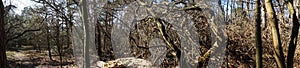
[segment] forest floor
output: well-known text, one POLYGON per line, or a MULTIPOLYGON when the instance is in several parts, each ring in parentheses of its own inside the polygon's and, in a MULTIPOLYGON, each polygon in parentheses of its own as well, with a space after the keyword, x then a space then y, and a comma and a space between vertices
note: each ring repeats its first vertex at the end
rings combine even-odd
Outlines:
MULTIPOLYGON (((52 55, 53 60, 50 60, 48 53, 48 51, 44 50, 45 49, 38 51, 40 50, 36 50, 31 46, 23 46, 21 47, 15 48, 7 50, 7 52, 6 52, 9 65, 10 68, 60 68, 60 63, 58 54, 54 54, 56 53, 52 52, 53 57, 52 55)), ((65 54, 66 56, 63 57, 63 63, 62 61, 63 68, 77 68, 77 67, 74 62, 74 58, 70 57, 65 57, 69 55, 65 54)))

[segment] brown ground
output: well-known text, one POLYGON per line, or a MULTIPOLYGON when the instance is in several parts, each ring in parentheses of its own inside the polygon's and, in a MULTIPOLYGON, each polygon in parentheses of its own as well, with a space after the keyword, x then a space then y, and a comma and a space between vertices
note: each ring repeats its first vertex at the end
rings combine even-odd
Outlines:
MULTIPOLYGON (((23 46, 20 48, 18 48, 14 50, 9 50, 6 52, 8 61, 9 63, 9 67, 14 68, 60 68, 60 65, 59 56, 53 52, 52 51, 53 59, 54 60, 50 60, 48 55, 48 51, 44 50, 38 51, 39 50, 34 50, 33 47, 29 46, 23 46)), ((62 62, 63 68, 77 68, 77 67, 74 63, 74 58, 71 58, 72 55, 67 55, 63 57, 63 64, 62 62), (70 57, 65 57, 68 56, 70 57)))

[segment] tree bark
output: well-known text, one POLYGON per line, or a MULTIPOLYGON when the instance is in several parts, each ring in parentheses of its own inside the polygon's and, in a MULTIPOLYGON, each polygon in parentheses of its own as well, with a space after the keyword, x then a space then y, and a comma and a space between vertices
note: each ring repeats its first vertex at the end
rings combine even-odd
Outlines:
POLYGON ((264 0, 265 6, 268 16, 268 20, 269 20, 268 22, 270 23, 272 36, 274 49, 273 52, 274 50, 274 56, 277 63, 277 66, 280 68, 286 68, 285 63, 283 52, 281 44, 280 35, 279 33, 278 20, 275 15, 275 12, 273 8, 273 4, 271 0, 264 0))
POLYGON ((262 39, 261 36, 262 38, 261 33, 261 26, 260 26, 262 21, 261 20, 261 10, 260 12, 261 8, 261 5, 260 0, 256 0, 256 11, 255 9, 256 13, 256 21, 255 19, 256 25, 256 68, 262 68, 262 39))
POLYGON ((293 25, 292 29, 292 33, 290 37, 291 41, 290 39, 289 46, 287 60, 287 68, 293 68, 293 62, 295 51, 295 50, 297 43, 297 38, 299 31, 299 22, 296 15, 295 10, 293 6, 293 0, 288 0, 287 7, 288 5, 288 9, 290 13, 292 19, 293 25))
MULTIPOLYGON (((54 11, 56 12, 56 23, 55 21, 56 29, 56 39, 55 39, 58 52, 59 56, 60 63, 60 67, 62 68, 62 62, 63 64, 62 57, 62 49, 61 48, 62 46, 60 42, 61 41, 60 36, 60 22, 59 24, 60 20, 59 22, 60 13, 59 10, 54 11)), ((56 8, 60 7, 56 5, 55 0, 52 1, 56 8)))
POLYGON ((4 5, 2 1, 0 1, 0 68, 7 68, 7 64, 6 53, 6 47, 5 36, 6 38, 4 27, 4 13, 5 13, 4 9, 4 5))
MULTIPOLYGON (((53 60, 52 56, 51 51, 50 39, 50 35, 51 35, 49 31, 49 29, 50 31, 49 26, 45 25, 47 26, 46 33, 47 31, 47 45, 48 53, 50 60, 53 60)), ((52 21, 51 20, 51 22, 52 22, 52 21)))
POLYGON ((87 42, 92 41, 88 38, 90 38, 89 29, 88 15, 87 10, 87 4, 86 0, 81 0, 81 4, 80 2, 81 6, 82 19, 83 23, 83 33, 84 31, 83 36, 84 34, 83 38, 84 36, 83 40, 84 52, 84 59, 85 57, 84 62, 83 68, 90 68, 90 64, 89 49, 89 43, 87 42))
POLYGON ((59 16, 59 12, 56 12, 57 19, 56 20, 56 43, 59 56, 60 62, 60 67, 62 68, 62 62, 63 64, 62 59, 62 49, 61 48, 62 46, 60 42, 61 41, 60 38, 60 29, 59 18, 58 20, 59 16))
POLYGON ((64 19, 66 19, 67 30, 66 28, 67 38, 67 45, 66 49, 69 49, 72 43, 71 38, 72 36, 71 35, 73 23, 72 21, 73 17, 72 13, 73 15, 73 10, 71 8, 71 2, 73 1, 69 0, 67 2, 68 7, 67 5, 68 12, 67 16, 69 17, 64 19))

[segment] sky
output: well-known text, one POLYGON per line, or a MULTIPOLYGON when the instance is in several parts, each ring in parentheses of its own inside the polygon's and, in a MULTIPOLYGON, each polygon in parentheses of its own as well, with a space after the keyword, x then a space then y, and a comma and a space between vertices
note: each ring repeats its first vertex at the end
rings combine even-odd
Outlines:
POLYGON ((36 3, 30 0, 4 0, 5 5, 9 5, 11 2, 11 4, 16 6, 18 8, 14 9, 14 11, 15 13, 20 14, 21 14, 23 9, 25 8, 23 7, 34 6, 35 4, 36 3))
MULTIPOLYGON (((9 5, 11 2, 11 4, 16 6, 18 8, 14 9, 14 11, 15 13, 20 14, 23 12, 21 11, 25 8, 24 7, 32 6, 31 7, 35 5, 36 3, 30 0, 4 0, 5 5, 9 5)), ((224 2, 227 0, 222 0, 224 2)), ((226 6, 223 7, 226 8, 226 6)), ((229 7, 230 7, 230 6, 229 5, 229 7)), ((230 10, 229 9, 229 11, 230 11, 230 10)))

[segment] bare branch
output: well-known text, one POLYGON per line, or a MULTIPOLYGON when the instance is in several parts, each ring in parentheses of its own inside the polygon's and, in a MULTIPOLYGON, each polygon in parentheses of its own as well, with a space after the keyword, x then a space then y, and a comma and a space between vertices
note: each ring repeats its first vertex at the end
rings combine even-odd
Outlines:
POLYGON ((20 34, 14 37, 7 39, 6 42, 16 39, 20 37, 29 32, 40 31, 42 29, 35 29, 31 30, 26 30, 24 31, 20 34))

